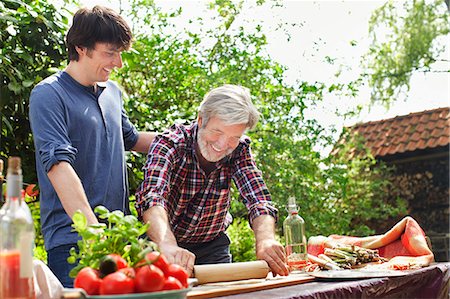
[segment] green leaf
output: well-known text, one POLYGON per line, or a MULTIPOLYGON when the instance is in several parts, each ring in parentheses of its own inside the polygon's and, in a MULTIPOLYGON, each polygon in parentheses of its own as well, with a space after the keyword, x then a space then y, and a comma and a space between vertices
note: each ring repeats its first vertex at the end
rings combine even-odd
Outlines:
POLYGON ((15 94, 19 94, 22 89, 22 86, 16 82, 10 82, 8 85, 9 90, 13 91, 15 94))
POLYGON ((76 230, 81 231, 85 230, 87 226, 87 221, 86 217, 82 212, 78 211, 76 211, 73 216, 72 218, 73 224, 73 226, 76 230))
POLYGON ((34 84, 34 80, 24 80, 26 81, 22 81, 22 85, 26 88, 27 88, 33 85, 34 84))
POLYGON ((104 215, 110 212, 109 211, 109 210, 103 206, 100 205, 94 208, 94 212, 99 215, 104 215))

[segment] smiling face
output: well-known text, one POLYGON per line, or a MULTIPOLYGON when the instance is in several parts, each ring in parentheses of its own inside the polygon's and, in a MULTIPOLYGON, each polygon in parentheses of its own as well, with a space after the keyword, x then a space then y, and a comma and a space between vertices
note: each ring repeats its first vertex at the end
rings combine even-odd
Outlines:
POLYGON ((216 162, 231 154, 233 151, 239 144, 240 139, 247 129, 246 124, 241 124, 227 125, 217 117, 211 117, 206 125, 203 128, 202 118, 199 116, 198 123, 199 127, 198 132, 198 147, 203 158, 210 162, 216 162))
POLYGON ((77 47, 77 51, 79 54, 79 63, 83 65, 85 77, 85 82, 82 82, 83 85, 93 85, 97 82, 104 82, 108 80, 110 75, 114 68, 122 68, 122 60, 121 56, 122 50, 113 45, 105 43, 96 43, 94 49, 88 49, 84 47, 77 47))

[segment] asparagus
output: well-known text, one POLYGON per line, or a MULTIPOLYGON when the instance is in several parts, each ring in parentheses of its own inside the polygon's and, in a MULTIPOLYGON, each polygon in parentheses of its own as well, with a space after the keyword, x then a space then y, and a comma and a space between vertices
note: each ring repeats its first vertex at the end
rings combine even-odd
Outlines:
POLYGON ((360 247, 355 245, 344 244, 338 243, 329 243, 326 245, 330 245, 330 248, 325 248, 324 255, 330 259, 336 264, 343 268, 348 268, 365 263, 379 261, 384 261, 384 258, 380 257, 378 250, 374 250, 360 247))

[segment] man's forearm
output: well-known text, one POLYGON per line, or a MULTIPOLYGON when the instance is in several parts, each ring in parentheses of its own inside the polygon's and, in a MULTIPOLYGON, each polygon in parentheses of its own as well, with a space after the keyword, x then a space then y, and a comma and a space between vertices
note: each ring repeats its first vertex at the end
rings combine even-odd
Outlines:
POLYGON ((169 222, 166 211, 162 206, 153 206, 144 212, 143 217, 144 222, 150 224, 147 234, 151 240, 160 246, 163 244, 177 246, 177 242, 175 237, 170 228, 169 222))
POLYGON ((153 206, 144 212, 143 217, 144 222, 148 222, 150 226, 147 232, 150 239, 158 245, 161 251, 166 257, 169 262, 178 264, 183 267, 188 271, 189 277, 193 272, 193 268, 195 259, 195 255, 187 250, 180 247, 179 248, 175 237, 171 230, 166 211, 162 206, 153 206))
POLYGON ((257 245, 259 242, 270 239, 271 240, 275 240, 275 220, 272 216, 268 215, 261 215, 254 219, 252 223, 252 228, 254 232, 257 245))
POLYGON ((147 153, 151 144, 155 137, 158 133, 154 132, 139 132, 139 135, 138 140, 134 147, 131 149, 134 151, 143 153, 147 153))
POLYGON ((261 215, 254 219, 252 223, 252 227, 254 231, 256 240, 256 255, 258 259, 262 259, 266 261, 269 265, 271 269, 274 274, 283 275, 288 275, 289 271, 286 264, 286 256, 284 248, 275 238, 275 220, 272 216, 268 215, 261 215))
POLYGON ((64 209, 70 218, 72 218, 75 212, 79 210, 85 215, 89 224, 99 223, 89 203, 80 180, 73 168, 68 162, 63 161, 53 165, 48 174, 49 179, 53 186, 64 209))

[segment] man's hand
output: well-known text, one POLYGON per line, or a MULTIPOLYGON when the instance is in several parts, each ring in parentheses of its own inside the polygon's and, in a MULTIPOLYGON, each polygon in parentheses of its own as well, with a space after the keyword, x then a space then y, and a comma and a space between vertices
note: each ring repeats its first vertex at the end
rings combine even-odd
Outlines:
POLYGON ((191 252, 178 246, 176 239, 171 229, 165 209, 161 206, 153 206, 144 212, 143 217, 144 222, 151 223, 147 233, 150 239, 158 245, 161 251, 166 257, 169 263, 175 263, 185 268, 190 276, 192 276, 195 259, 195 255, 191 252))
POLYGON ((286 262, 286 256, 284 248, 278 241, 271 239, 267 239, 257 243, 256 252, 257 259, 265 260, 269 265, 273 273, 273 274, 285 276, 289 274, 289 271, 286 262))
POLYGON ((192 277, 195 259, 195 255, 191 252, 176 245, 168 244, 158 244, 161 251, 167 259, 169 263, 174 263, 180 265, 188 271, 189 277, 192 277))
POLYGON ((256 255, 258 259, 265 260, 269 265, 274 275, 281 275, 285 276, 289 274, 289 271, 287 265, 287 260, 284 248, 275 238, 275 220, 272 216, 268 215, 262 215, 255 218, 252 223, 252 228, 255 234, 256 242, 256 255))

